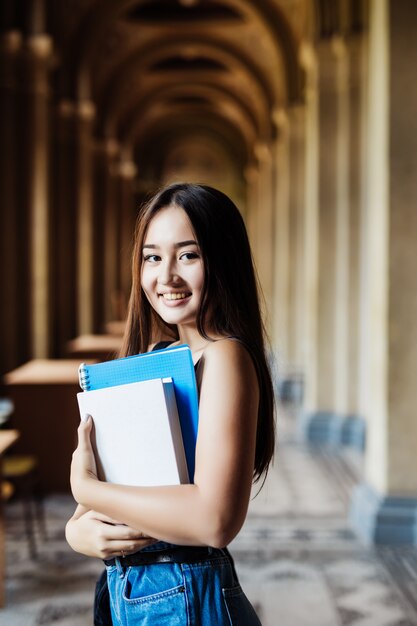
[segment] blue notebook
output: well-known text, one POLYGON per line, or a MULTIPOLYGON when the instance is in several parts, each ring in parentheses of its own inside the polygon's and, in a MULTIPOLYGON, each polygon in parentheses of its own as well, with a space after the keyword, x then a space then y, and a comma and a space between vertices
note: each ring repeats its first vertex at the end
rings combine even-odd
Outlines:
POLYGON ((160 378, 172 377, 174 387, 190 481, 193 482, 195 465, 195 453, 198 425, 198 398, 195 374, 191 351, 188 345, 175 346, 110 361, 88 365, 84 363, 80 365, 79 372, 80 387, 86 391, 160 378))

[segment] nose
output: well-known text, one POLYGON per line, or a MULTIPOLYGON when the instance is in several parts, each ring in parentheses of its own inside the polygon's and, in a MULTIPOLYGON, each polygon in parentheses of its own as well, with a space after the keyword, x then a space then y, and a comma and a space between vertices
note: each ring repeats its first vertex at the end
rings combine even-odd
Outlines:
POLYGON ((158 277, 158 282, 163 285, 173 284, 178 282, 179 278, 175 271, 176 269, 175 263, 169 259, 167 259, 160 264, 160 271, 158 277))

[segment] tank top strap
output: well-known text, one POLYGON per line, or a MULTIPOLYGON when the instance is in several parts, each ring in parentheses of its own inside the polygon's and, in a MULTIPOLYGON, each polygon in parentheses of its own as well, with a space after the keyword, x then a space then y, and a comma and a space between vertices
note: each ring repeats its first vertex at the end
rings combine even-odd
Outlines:
POLYGON ((174 343, 174 340, 171 340, 167 341, 161 341, 155 344, 156 345, 152 348, 152 352, 153 351, 166 348, 167 347, 173 343, 174 343))

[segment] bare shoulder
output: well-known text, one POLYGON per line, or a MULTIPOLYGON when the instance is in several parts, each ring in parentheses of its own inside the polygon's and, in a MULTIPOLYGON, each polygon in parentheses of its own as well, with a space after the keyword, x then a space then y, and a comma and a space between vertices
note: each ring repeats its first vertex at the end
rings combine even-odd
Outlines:
POLYGON ((240 341, 232 339, 221 339, 210 344, 204 351, 202 363, 198 373, 200 390, 200 415, 201 423, 205 423, 207 415, 210 423, 217 423, 217 419, 222 424, 221 428, 233 428, 229 433, 233 441, 235 437, 234 427, 239 423, 256 421, 257 416, 260 390, 254 362, 248 350, 240 341))
POLYGON ((241 377, 246 376, 253 380, 257 378, 253 359, 248 350, 240 340, 229 338, 224 338, 216 341, 208 345, 204 351, 204 371, 217 372, 219 376, 232 376, 237 374, 241 377))

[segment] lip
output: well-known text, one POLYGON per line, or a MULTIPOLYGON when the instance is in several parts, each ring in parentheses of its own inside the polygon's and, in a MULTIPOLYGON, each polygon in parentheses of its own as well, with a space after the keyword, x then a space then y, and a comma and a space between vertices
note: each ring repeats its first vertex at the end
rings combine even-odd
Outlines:
POLYGON ((162 301, 164 305, 171 308, 180 306, 189 301, 193 293, 186 291, 178 291, 176 292, 170 291, 168 292, 164 292, 158 293, 158 298, 162 301), (170 294, 174 295, 183 293, 187 294, 184 298, 180 298, 168 299, 163 296, 170 294))

